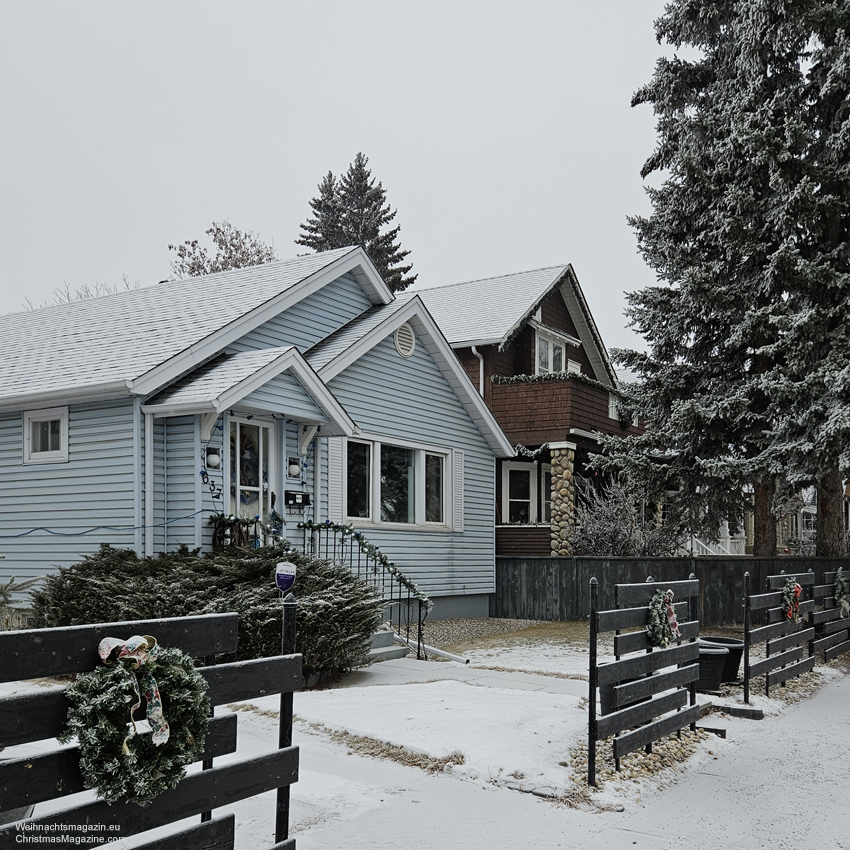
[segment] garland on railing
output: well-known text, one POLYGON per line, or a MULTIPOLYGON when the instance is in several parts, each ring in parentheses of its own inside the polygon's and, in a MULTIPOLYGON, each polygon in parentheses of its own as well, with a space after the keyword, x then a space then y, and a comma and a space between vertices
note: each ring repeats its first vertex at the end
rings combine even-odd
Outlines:
POLYGON ((491 382, 495 384, 511 385, 561 380, 573 380, 609 392, 614 392, 619 396, 619 391, 581 373, 561 371, 563 372, 550 372, 532 375, 524 374, 509 376, 491 375, 491 382))
POLYGON ((786 581, 782 591, 782 605, 786 618, 796 623, 802 622, 799 612, 800 599, 802 588, 793 576, 786 581))
POLYGON ((848 594, 848 580, 843 571, 843 568, 839 567, 835 579, 834 595, 835 601, 841 612, 841 616, 845 617, 850 614, 850 605, 847 598, 848 594))
POLYGON ((255 534, 254 539, 250 539, 250 530, 259 529, 266 536, 271 538, 275 544, 282 545, 288 548, 288 541, 283 537, 284 527, 284 518, 273 508, 265 519, 261 519, 260 515, 256 515, 252 518, 246 518, 229 514, 219 513, 211 514, 208 518, 208 525, 218 526, 222 525, 240 529, 246 545, 257 548, 260 544, 255 534))
POLYGON ((428 596, 423 593, 414 582, 409 579, 373 544, 366 539, 362 532, 356 530, 349 524, 341 524, 328 521, 316 523, 310 520, 299 522, 297 528, 309 531, 328 531, 339 534, 344 538, 351 537, 365 555, 372 558, 391 574, 398 583, 409 590, 413 595, 424 603, 430 611, 434 604, 428 596))

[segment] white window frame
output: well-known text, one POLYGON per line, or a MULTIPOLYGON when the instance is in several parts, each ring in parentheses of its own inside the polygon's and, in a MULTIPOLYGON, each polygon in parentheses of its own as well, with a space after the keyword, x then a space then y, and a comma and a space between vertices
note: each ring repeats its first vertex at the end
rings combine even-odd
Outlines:
POLYGON ((68 438, 68 423, 69 417, 68 406, 28 411, 23 412, 23 464, 32 464, 64 462, 69 461, 68 438), (59 450, 35 452, 32 447, 32 427, 34 423, 54 421, 59 419, 60 425, 60 445, 59 450))
POLYGON ((535 346, 535 374, 561 373, 567 369, 568 360, 567 355, 567 342, 562 338, 538 328, 536 329, 535 346), (541 367, 540 360, 540 340, 545 340, 548 345, 548 355, 546 368, 541 367), (557 370, 553 369, 554 363, 553 346, 558 346, 561 350, 561 369, 557 370))
POLYGON ((450 449, 391 438, 362 436, 345 440, 342 462, 343 499, 342 504, 346 522, 390 529, 408 529, 453 530, 453 512, 454 451, 450 449), (381 520, 381 449, 383 445, 391 446, 413 451, 415 484, 414 499, 414 523, 389 522, 381 520), (371 454, 369 517, 353 517, 347 515, 348 499, 348 446, 351 442, 369 445, 371 454), (442 502, 443 506, 443 520, 439 522, 427 522, 425 516, 425 455, 439 455, 443 460, 442 502))
POLYGON ((609 391, 608 414, 609 418, 617 420, 620 418, 617 403, 617 397, 615 393, 609 391))
POLYGON ((552 468, 551 464, 545 463, 540 464, 539 485, 539 492, 538 523, 549 525, 551 524, 551 518, 547 521, 543 515, 543 507, 547 501, 550 505, 550 515, 551 513, 551 506, 552 500, 551 487, 549 493, 545 492, 545 487, 546 481, 545 474, 549 473, 551 482, 551 476, 552 468))
POLYGON ((230 436, 232 424, 261 426, 269 429, 268 440, 268 489, 266 493, 262 493, 262 474, 260 470, 260 480, 261 504, 260 519, 264 521, 271 508, 271 493, 278 493, 278 483, 281 479, 278 474, 278 431, 279 423, 274 420, 257 417, 250 417, 239 415, 228 415, 226 419, 223 442, 224 455, 223 473, 222 477, 226 498, 227 514, 240 517, 240 506, 237 502, 235 496, 230 491, 230 469, 231 465, 230 436))

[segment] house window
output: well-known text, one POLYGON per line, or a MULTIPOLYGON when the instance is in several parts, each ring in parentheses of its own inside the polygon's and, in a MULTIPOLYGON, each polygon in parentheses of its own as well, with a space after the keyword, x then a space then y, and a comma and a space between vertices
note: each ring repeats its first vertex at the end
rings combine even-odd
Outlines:
POLYGON ((566 359, 564 342, 549 334, 538 330, 536 334, 537 357, 536 374, 555 373, 564 371, 566 359))
POLYGON ((246 519, 252 519, 257 516, 262 518, 270 513, 272 493, 270 474, 272 469, 272 454, 271 425, 231 419, 229 426, 229 468, 230 490, 230 513, 246 519))
POLYGON ((524 524, 549 523, 551 519, 551 465, 509 461, 502 464, 502 521, 511 524, 524 524))
POLYGON ((446 505, 450 502, 447 474, 449 453, 387 443, 349 440, 346 445, 346 514, 349 519, 378 521, 382 523, 410 525, 448 525, 446 505))
POLYGON ((23 448, 23 463, 30 464, 68 461, 68 407, 63 407, 25 412, 23 420, 24 443, 23 448))
POLYGON ((617 403, 617 396, 613 393, 609 392, 609 396, 608 415, 610 419, 619 419, 619 413, 617 403))

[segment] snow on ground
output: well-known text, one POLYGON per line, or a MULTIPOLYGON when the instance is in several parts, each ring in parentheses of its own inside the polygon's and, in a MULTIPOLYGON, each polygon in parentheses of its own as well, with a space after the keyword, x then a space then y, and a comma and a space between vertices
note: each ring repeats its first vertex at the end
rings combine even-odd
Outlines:
MULTIPOLYGON (((702 722, 727 729, 727 739, 707 736, 686 764, 648 776, 626 777, 587 794, 578 810, 515 788, 548 786, 556 795, 581 786, 570 784, 569 769, 559 763, 586 736, 585 682, 563 676, 586 672, 586 655, 548 640, 537 645, 474 650, 474 665, 398 660, 353 673, 340 687, 295 694, 294 742, 300 749, 300 778, 292 788, 291 834, 300 850, 372 848, 382 842, 412 844, 423 850, 490 850, 501 847, 603 847, 607 850, 629 850, 672 842, 707 850, 743 847, 800 850, 850 847, 850 808, 845 806, 845 767, 840 743, 847 733, 846 708, 850 685, 841 671, 819 667, 824 685, 818 693, 794 704, 753 692, 751 703, 765 710, 766 720, 756 721, 711 714, 702 722), (344 735, 333 735, 334 730, 396 745, 437 758, 459 751, 466 758, 436 773, 365 755, 344 735), (560 677, 504 670, 544 670, 560 677)), ((239 753, 217 760, 217 764, 269 751, 277 740, 277 697, 269 697, 239 708, 239 753)), ((273 842, 275 792, 230 807, 237 814, 237 846, 242 850, 270 847, 273 842)), ((741 706, 741 692, 732 689, 724 701, 741 706)), ((130 847, 142 838, 114 845, 130 847)))

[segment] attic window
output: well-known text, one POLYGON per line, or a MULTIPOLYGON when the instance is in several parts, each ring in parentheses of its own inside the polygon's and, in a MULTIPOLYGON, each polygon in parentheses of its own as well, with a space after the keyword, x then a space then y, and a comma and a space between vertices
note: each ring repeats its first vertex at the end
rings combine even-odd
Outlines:
POLYGON ((414 332, 410 324, 404 322, 394 333, 394 343, 397 350, 401 356, 406 358, 411 356, 415 349, 415 344, 416 340, 414 332))

